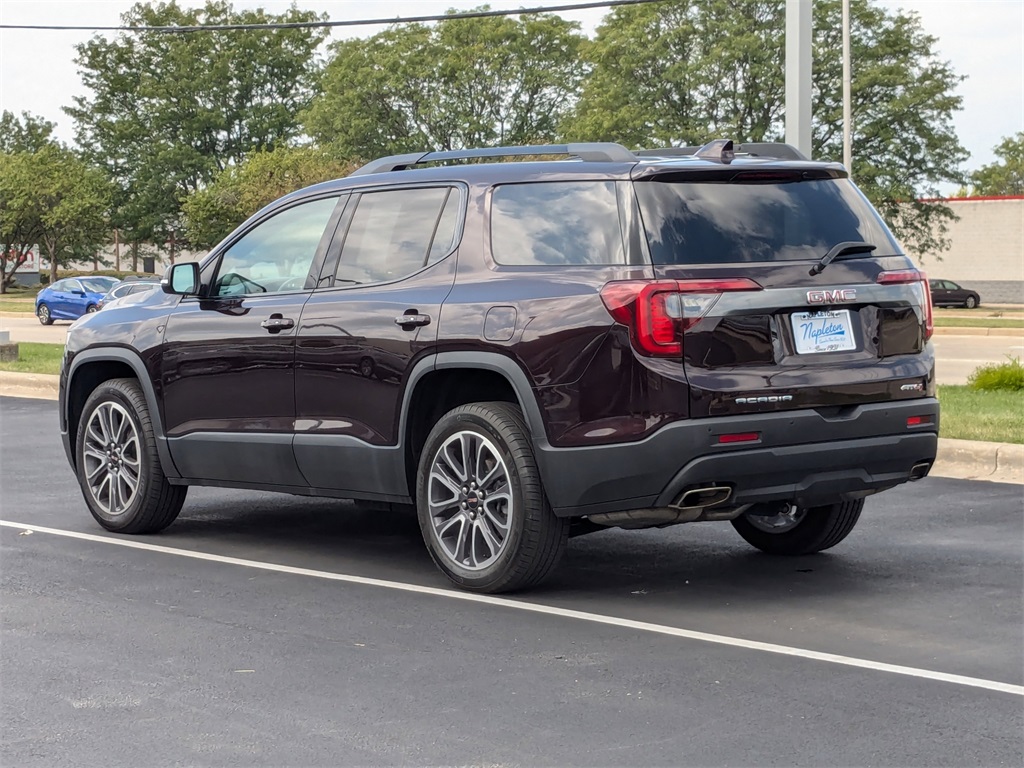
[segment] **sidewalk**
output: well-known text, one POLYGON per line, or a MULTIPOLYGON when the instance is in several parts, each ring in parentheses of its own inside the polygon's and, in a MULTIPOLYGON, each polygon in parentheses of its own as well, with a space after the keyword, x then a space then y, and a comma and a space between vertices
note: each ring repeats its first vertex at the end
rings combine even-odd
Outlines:
MULTIPOLYGON (((1024 485, 1024 444, 1010 444, 940 438, 937 460, 929 475, 946 478, 980 480, 1024 485)), ((55 400, 58 396, 58 376, 7 372, 0 371, 0 395, 55 400)))

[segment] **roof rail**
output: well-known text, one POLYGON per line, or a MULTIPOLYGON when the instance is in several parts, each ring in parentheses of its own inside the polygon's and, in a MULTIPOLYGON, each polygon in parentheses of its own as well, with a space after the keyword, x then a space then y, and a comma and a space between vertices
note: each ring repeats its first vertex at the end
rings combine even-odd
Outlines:
MULTIPOLYGON (((736 155, 744 155, 752 157, 765 157, 778 159, 799 160, 805 160, 809 159, 793 146, 785 143, 777 142, 754 142, 735 145, 734 150, 736 155)), ((643 157, 667 157, 690 156, 696 155, 701 148, 700 146, 685 146, 638 150, 634 154, 643 157)))
POLYGON ((563 155, 577 157, 584 161, 605 162, 634 162, 638 159, 631 151, 619 144, 607 142, 585 142, 550 145, 514 146, 404 154, 385 157, 373 161, 352 172, 351 176, 364 175, 404 170, 419 164, 485 158, 539 155, 563 155))

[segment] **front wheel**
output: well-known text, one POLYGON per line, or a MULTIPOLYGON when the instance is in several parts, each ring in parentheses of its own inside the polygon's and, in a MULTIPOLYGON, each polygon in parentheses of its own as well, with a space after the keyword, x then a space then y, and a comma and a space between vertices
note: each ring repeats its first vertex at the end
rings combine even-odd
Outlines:
POLYGON ((106 530, 130 534, 154 533, 170 525, 177 517, 185 499, 187 487, 170 485, 162 470, 147 402, 138 382, 133 379, 112 379, 99 384, 86 401, 79 424, 76 445, 76 469, 83 495, 92 515, 106 530))
POLYGON ((94 313, 98 311, 98 307, 95 304, 91 304, 87 306, 86 310, 86 314, 89 314, 94 313))
POLYGON ((457 586, 475 592, 498 593, 533 587, 550 575, 562 557, 568 536, 569 520, 555 517, 547 501, 531 445, 528 429, 518 407, 504 402, 486 402, 462 406, 449 411, 436 424, 427 439, 420 458, 417 482, 417 512, 423 539, 434 562, 457 586))
POLYGON ((50 310, 46 304, 40 304, 37 308, 36 312, 39 322, 43 325, 52 325, 53 321, 50 310))
POLYGON ((759 510, 753 509, 731 521, 735 529, 748 543, 766 553, 776 555, 804 555, 826 550, 838 544, 849 535, 859 519, 864 505, 864 499, 808 508, 792 506, 773 515, 750 514, 759 510))
POLYGON ((976 299, 972 296, 968 296, 965 302, 965 307, 968 309, 972 309, 976 307, 978 303, 976 299))

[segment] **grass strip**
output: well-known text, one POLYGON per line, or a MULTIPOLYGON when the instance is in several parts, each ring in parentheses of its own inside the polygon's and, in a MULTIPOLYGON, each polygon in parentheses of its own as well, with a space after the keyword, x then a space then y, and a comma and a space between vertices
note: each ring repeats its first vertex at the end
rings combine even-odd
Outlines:
POLYGON ((15 372, 58 375, 63 354, 64 346, 60 344, 18 342, 19 352, 19 360, 10 362, 0 362, 0 371, 10 371, 15 372))

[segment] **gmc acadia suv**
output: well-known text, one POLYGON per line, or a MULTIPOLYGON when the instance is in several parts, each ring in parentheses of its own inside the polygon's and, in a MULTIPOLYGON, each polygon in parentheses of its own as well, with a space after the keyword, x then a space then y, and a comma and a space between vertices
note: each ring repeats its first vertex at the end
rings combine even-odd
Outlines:
POLYGON ((174 264, 159 290, 133 296, 76 323, 69 334, 60 382, 60 421, 65 447, 92 515, 109 531, 155 533, 176 519, 190 485, 245 488, 413 505, 430 555, 451 581, 466 589, 495 593, 535 586, 553 571, 571 535, 608 527, 643 528, 706 520, 730 521, 742 537, 765 553, 799 555, 834 547, 855 527, 866 496, 927 475, 936 454, 938 423, 928 284, 839 164, 808 161, 787 145, 743 145, 719 139, 701 147, 632 152, 616 144, 578 144, 410 154, 376 160, 349 177, 294 192, 254 215, 198 264, 174 264))

